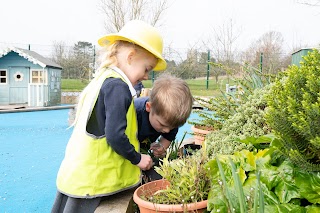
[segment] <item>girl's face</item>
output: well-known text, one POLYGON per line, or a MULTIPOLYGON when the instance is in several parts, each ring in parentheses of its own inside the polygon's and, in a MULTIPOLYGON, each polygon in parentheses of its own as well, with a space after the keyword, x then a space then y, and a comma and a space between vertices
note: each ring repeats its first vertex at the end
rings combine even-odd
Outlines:
POLYGON ((132 84, 133 86, 137 84, 139 81, 146 80, 148 79, 148 75, 151 70, 155 67, 158 61, 156 57, 147 51, 145 50, 140 49, 136 49, 128 52, 126 63, 125 66, 119 68, 125 73, 132 84))

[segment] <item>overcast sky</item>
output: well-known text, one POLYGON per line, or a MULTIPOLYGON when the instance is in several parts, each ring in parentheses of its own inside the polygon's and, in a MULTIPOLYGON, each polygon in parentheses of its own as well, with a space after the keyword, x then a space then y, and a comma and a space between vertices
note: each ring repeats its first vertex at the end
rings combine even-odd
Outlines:
MULTIPOLYGON (((268 31, 278 31, 283 35, 285 42, 285 48, 290 49, 294 46, 315 47, 319 45, 320 41, 320 7, 311 7, 297 3, 296 0, 169 0, 170 6, 163 18, 164 24, 159 28, 163 35, 165 44, 170 45, 176 48, 187 48, 199 41, 206 39, 212 32, 214 26, 220 26, 227 21, 231 19, 233 20, 237 29, 242 30, 238 41, 239 48, 243 49, 256 40, 268 31)), ((97 46, 97 40, 105 34, 103 23, 103 16, 99 8, 99 0, 7 0, 1 2, 0 23, 1 28, 0 41, 0 45, 11 43, 17 44, 46 45, 50 46, 55 41, 64 41, 71 45, 79 41, 88 41, 97 46)))

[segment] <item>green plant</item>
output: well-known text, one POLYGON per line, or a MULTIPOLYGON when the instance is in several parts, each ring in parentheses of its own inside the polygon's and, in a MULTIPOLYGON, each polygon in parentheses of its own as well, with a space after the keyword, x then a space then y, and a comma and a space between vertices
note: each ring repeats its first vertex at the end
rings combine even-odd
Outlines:
POLYGON ((173 160, 169 160, 169 153, 166 158, 162 159, 159 167, 155 167, 156 172, 158 172, 162 177, 170 182, 170 186, 166 189, 158 191, 154 196, 144 198, 153 203, 170 204, 179 204, 184 205, 184 204, 202 201, 207 199, 210 186, 209 182, 208 170, 204 166, 207 161, 206 157, 205 152, 198 151, 197 154, 173 160))
POLYGON ((169 160, 177 159, 177 158, 181 157, 181 145, 184 140, 185 136, 186 136, 187 132, 184 132, 184 134, 181 140, 180 139, 180 143, 179 141, 175 141, 171 142, 167 152, 169 160))
POLYGON ((278 143, 274 143, 280 150, 296 164, 308 171, 320 171, 320 84, 320 51, 316 49, 306 55, 300 67, 294 65, 288 68, 283 78, 277 79, 268 96, 268 110, 266 116, 267 122, 271 127, 279 138, 278 143))
POLYGON ((264 117, 267 104, 265 95, 267 94, 270 88, 268 85, 263 88, 254 90, 253 94, 248 96, 247 101, 238 107, 235 114, 231 116, 223 123, 222 127, 219 131, 215 131, 209 134, 206 139, 206 147, 209 157, 216 154, 232 154, 237 151, 244 149, 252 150, 255 148, 259 148, 257 144, 250 143, 249 139, 259 137, 270 133, 271 131, 270 127, 268 126, 264 117))
POLYGON ((260 69, 254 67, 248 64, 245 64, 243 68, 244 69, 244 73, 243 78, 238 78, 237 81, 236 81, 240 88, 239 89, 241 94, 242 99, 247 99, 245 98, 250 96, 248 95, 252 95, 255 89, 261 89, 275 81, 277 75, 267 74, 261 72, 260 69))
POLYGON ((248 102, 248 98, 253 94, 256 89, 261 89, 273 82, 276 76, 263 74, 260 70, 246 64, 244 67, 244 72, 242 78, 238 78, 234 80, 234 81, 237 86, 236 92, 232 93, 228 93, 223 90, 220 90, 221 94, 222 95, 211 98, 196 97, 196 99, 201 106, 208 110, 196 111, 199 115, 200 119, 189 121, 190 124, 201 126, 212 127, 215 129, 221 129, 225 121, 238 112, 238 108, 244 104, 248 102))
POLYGON ((214 112, 212 111, 208 111, 207 109, 201 110, 194 110, 193 112, 198 114, 199 116, 199 118, 188 121, 188 123, 199 128, 206 129, 204 130, 212 131, 218 129, 220 129, 222 125, 221 121, 219 121, 216 117, 215 119, 214 112))
POLYGON ((282 157, 279 153, 274 150, 265 149, 257 152, 251 152, 247 150, 243 150, 232 155, 217 155, 215 159, 210 160, 205 166, 209 168, 209 172, 211 183, 211 187, 208 199, 208 210, 212 212, 257 212, 276 213, 299 212, 303 213, 308 212, 320 212, 320 195, 319 191, 320 183, 320 174, 307 172, 294 165, 286 158, 282 157))
POLYGON ((256 185, 254 189, 253 197, 252 195, 248 200, 245 195, 239 173, 238 174, 236 170, 236 166, 229 156, 229 160, 231 167, 233 182, 235 186, 235 195, 238 199, 239 208, 236 203, 232 202, 232 195, 233 191, 231 191, 227 184, 227 182, 224 170, 217 156, 216 160, 221 178, 221 182, 219 183, 223 192, 223 197, 227 206, 228 212, 232 212, 236 209, 240 209, 241 213, 251 212, 254 213, 258 213, 256 212, 263 213, 264 211, 264 197, 261 186, 260 181, 260 171, 256 172, 256 185))

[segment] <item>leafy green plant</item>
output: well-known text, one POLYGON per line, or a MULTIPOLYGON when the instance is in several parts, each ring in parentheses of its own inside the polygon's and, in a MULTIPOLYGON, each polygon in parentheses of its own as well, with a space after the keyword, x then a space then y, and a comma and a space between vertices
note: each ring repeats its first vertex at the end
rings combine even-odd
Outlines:
MULTIPOLYGON (((232 176, 235 187, 235 192, 240 208, 240 212, 243 213, 249 212, 256 213, 258 212, 263 213, 264 211, 264 196, 262 192, 260 181, 260 172, 257 172, 256 175, 257 179, 256 183, 256 187, 254 189, 254 197, 252 198, 246 199, 243 189, 242 182, 240 181, 240 177, 236 170, 236 166, 233 161, 229 158, 230 166, 231 164, 232 176), (258 209, 259 206, 259 211, 258 209)), ((223 193, 227 206, 228 212, 233 212, 233 210, 237 209, 237 204, 235 204, 232 200, 232 195, 231 197, 232 192, 229 188, 227 184, 226 177, 222 166, 218 158, 216 156, 216 160, 221 178, 221 182, 218 182, 221 186, 223 193)))
POLYGON ((170 186, 166 189, 158 191, 152 198, 145 198, 149 201, 154 203, 169 204, 184 204, 202 201, 207 199, 210 186, 209 182, 208 170, 204 166, 207 161, 207 158, 204 151, 198 151, 198 155, 195 154, 190 156, 185 157, 173 160, 169 160, 169 153, 166 158, 162 159, 159 167, 155 167, 156 172, 158 172, 162 177, 170 182, 170 186))
POLYGON ((286 72, 283 78, 277 79, 268 96, 268 110, 266 116, 268 125, 272 128, 279 139, 278 143, 275 143, 280 150, 296 164, 308 171, 320 171, 320 84, 320 51, 316 49, 306 55, 300 67, 293 65, 286 72))
POLYGON ((217 155, 215 159, 210 160, 205 166, 209 168, 209 172, 211 183, 211 187, 208 199, 208 210, 212 212, 264 212, 268 213, 281 212, 285 213, 290 212, 316 212, 320 211, 320 195, 319 191, 320 183, 320 174, 307 172, 294 165, 286 158, 281 157, 278 152, 274 152, 274 150, 265 149, 257 152, 251 152, 247 150, 243 150, 232 155, 217 155))

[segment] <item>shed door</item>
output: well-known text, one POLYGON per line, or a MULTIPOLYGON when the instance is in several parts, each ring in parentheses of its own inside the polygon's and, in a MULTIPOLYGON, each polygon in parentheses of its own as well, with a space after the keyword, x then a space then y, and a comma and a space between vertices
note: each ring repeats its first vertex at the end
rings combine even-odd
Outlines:
POLYGON ((27 103, 28 99, 28 92, 29 72, 29 68, 27 67, 11 67, 9 70, 9 104, 23 104, 27 103))

